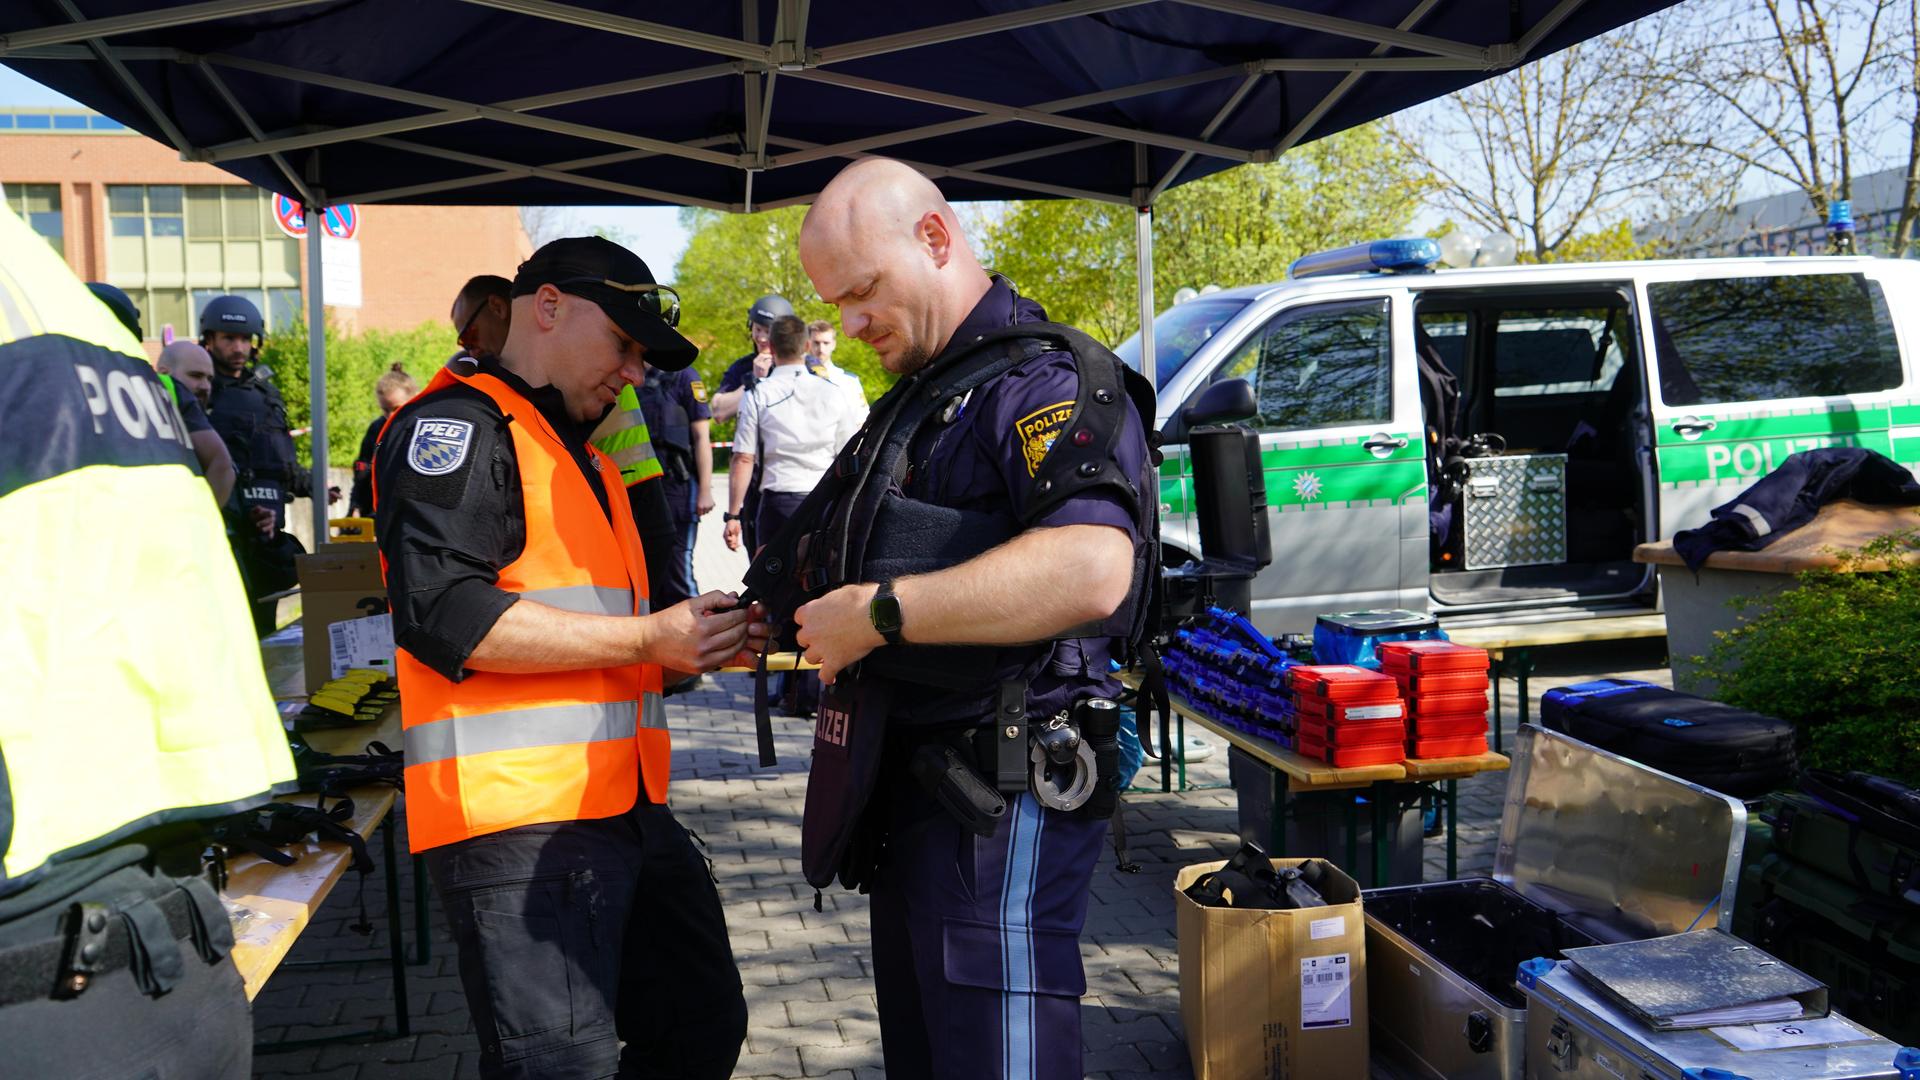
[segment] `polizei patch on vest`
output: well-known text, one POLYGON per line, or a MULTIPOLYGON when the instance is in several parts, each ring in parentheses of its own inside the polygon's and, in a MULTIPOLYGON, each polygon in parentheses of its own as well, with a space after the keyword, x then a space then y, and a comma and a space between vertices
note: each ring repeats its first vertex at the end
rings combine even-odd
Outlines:
POLYGON ((1015 433, 1020 445, 1030 477, 1035 475, 1040 464, 1052 446, 1059 429, 1065 425, 1072 415, 1074 401, 1068 400, 1044 407, 1016 421, 1015 433))
POLYGON ((452 419, 422 417, 416 421, 407 456, 408 463, 414 471, 427 476, 443 476, 459 468, 465 462, 475 426, 471 422, 452 419))

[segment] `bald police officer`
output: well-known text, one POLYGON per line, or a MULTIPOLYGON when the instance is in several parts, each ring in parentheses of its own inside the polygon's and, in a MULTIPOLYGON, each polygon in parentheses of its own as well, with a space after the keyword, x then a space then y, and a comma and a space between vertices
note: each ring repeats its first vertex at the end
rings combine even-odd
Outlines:
POLYGON ((870 888, 875 982, 887 1074, 917 1077, 1082 1077, 1079 999, 1086 986, 1078 947, 1093 869, 1111 808, 1064 796, 1040 734, 1076 724, 1082 739, 1100 743, 1092 715, 1118 693, 1107 660, 1116 647, 1139 639, 1142 586, 1153 571, 1154 488, 1145 436, 1152 389, 1084 333, 1045 323, 1043 310, 976 262, 952 209, 928 180, 899 162, 869 158, 846 168, 822 193, 803 222, 799 255, 820 296, 840 310, 843 331, 873 347, 888 370, 902 377, 788 534, 810 530, 804 551, 768 549, 747 582, 770 593, 798 588, 797 640, 828 685, 819 708, 803 832, 803 867, 810 882, 870 888))

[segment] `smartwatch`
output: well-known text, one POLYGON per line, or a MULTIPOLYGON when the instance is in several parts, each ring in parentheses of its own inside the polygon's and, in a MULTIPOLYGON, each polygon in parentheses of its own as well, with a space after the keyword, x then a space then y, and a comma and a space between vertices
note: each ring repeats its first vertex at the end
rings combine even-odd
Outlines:
POLYGON ((743 515, 736 514, 729 512, 723 511, 722 516, 723 523, 743 520, 743 515))
POLYGON ((902 633, 903 622, 900 604, 893 590, 893 582, 889 580, 881 583, 876 594, 870 602, 869 613, 873 628, 891 645, 905 644, 902 633))

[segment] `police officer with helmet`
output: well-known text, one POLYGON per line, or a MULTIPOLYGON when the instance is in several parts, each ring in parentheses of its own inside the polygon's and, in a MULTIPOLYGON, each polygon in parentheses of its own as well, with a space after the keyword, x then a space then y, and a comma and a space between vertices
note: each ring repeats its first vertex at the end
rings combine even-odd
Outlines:
MULTIPOLYGON (((772 371, 774 359, 770 341, 771 327, 778 318, 795 316, 795 310, 787 299, 777 294, 767 294, 755 300, 748 310, 748 329, 753 351, 733 362, 724 373, 712 403, 712 418, 723 422, 735 418, 745 394, 772 371)), ((762 468, 755 464, 740 514, 723 513, 723 523, 739 521, 744 544, 749 553, 756 550, 760 539, 756 526, 760 507, 762 468)), ((809 356, 808 367, 812 371, 813 362, 809 356)))
MULTIPOLYGON (((207 413, 214 429, 226 443, 238 475, 238 500, 259 531, 236 538, 236 553, 253 598, 291 585, 291 566, 279 534, 286 524, 286 505, 294 498, 311 496, 311 476, 297 462, 285 402, 272 380, 272 372, 258 363, 258 349, 264 338, 264 321, 257 306, 242 296, 226 295, 209 300, 200 316, 200 344, 210 352, 215 364, 214 385, 207 413)), ((273 631, 275 602, 253 603, 255 627, 263 635, 273 631)))
POLYGON ((1043 309, 979 267, 949 206, 931 182, 900 162, 867 158, 844 169, 815 201, 802 226, 799 255, 820 296, 839 309, 844 332, 867 342, 900 380, 749 572, 746 583, 820 670, 823 683, 803 823, 802 867, 811 884, 870 889, 875 987, 888 1076, 1081 1078, 1080 997, 1086 988, 1079 947, 1093 869, 1117 796, 1117 709, 1109 659, 1137 645, 1145 631, 1144 589, 1157 571, 1157 489, 1146 438, 1153 390, 1102 346, 1075 329, 1045 322, 1043 309))

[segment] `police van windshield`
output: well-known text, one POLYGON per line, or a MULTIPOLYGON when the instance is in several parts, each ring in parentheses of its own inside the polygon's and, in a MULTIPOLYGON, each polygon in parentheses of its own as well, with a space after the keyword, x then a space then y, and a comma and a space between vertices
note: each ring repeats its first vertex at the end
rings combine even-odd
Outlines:
MULTIPOLYGON (((1247 300, 1203 297, 1173 307, 1160 314, 1154 321, 1155 334, 1156 388, 1165 386, 1199 348, 1247 305, 1247 300)), ((1130 366, 1138 369, 1140 358, 1140 335, 1136 333, 1117 347, 1114 352, 1130 366)))

